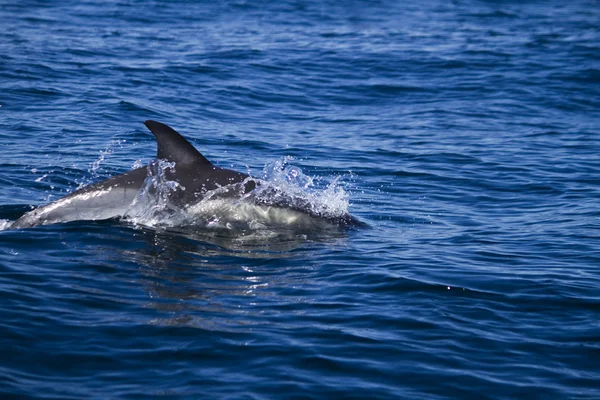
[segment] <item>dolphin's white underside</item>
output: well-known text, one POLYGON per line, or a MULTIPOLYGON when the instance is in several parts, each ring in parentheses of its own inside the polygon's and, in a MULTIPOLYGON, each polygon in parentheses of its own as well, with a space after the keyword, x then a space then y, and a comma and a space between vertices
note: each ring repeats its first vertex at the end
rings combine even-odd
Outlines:
MULTIPOLYGON (((66 197, 29 212, 19 219, 12 227, 20 228, 82 220, 103 220, 122 217, 126 216, 131 209, 132 204, 139 192, 128 188, 110 187, 105 189, 97 190, 66 197)), ((241 201, 231 201, 231 199, 220 199, 203 201, 180 210, 187 220, 200 222, 205 226, 233 227, 240 226, 256 229, 267 227, 279 227, 294 226, 300 228, 307 228, 319 224, 318 220, 304 213, 287 208, 270 206, 241 201)), ((139 218, 134 215, 132 220, 143 224, 149 222, 139 218)), ((157 222, 167 223, 170 221, 166 220, 157 222)))
POLYGON ((109 188, 85 192, 65 197, 49 204, 31 211, 26 214, 17 221, 12 228, 24 228, 38 225, 42 225, 79 220, 101 220, 124 216, 139 191, 128 188, 108 187, 109 188))

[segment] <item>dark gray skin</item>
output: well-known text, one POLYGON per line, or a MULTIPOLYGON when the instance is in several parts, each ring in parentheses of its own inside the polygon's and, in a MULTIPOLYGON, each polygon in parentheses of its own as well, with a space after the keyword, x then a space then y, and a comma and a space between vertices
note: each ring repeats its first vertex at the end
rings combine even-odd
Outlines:
MULTIPOLYGON (((12 228, 24 228, 41 225, 78 220, 96 220, 123 217, 142 186, 148 174, 148 167, 142 167, 85 187, 56 201, 27 213, 13 223, 12 228)), ((173 195, 173 201, 184 205, 201 199, 207 191, 242 182, 248 178, 247 174, 215 166, 203 156, 184 138, 177 132, 168 126, 158 122, 150 120, 143 122, 155 136, 157 143, 157 158, 176 163, 175 172, 167 172, 167 179, 176 181, 184 188, 173 195)), ((252 191, 257 184, 249 179, 240 190, 235 191, 236 196, 252 191)))
MULTIPOLYGON (((235 171, 215 166, 199 152, 180 134, 168 126, 159 122, 150 120, 143 122, 155 136, 158 148, 157 158, 176 163, 175 174, 167 172, 167 178, 177 182, 185 188, 179 196, 179 200, 183 204, 188 204, 200 200, 206 192, 222 187, 242 182, 247 179, 249 175, 235 171)), ((249 192, 255 188, 256 184, 252 179, 245 183, 243 193, 237 192, 237 194, 241 194, 249 192)))

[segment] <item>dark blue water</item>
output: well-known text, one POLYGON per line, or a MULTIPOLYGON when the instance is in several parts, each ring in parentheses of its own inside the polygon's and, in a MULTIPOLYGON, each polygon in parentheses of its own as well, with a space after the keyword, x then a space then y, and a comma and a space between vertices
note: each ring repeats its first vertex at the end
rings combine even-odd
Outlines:
POLYGON ((180 1, 26 1, 0 3, 0 217, 5 227, 32 207, 61 197, 78 186, 117 174, 154 158, 156 144, 141 122, 151 118, 174 126, 216 165, 257 174, 285 157, 323 188, 338 180, 349 199, 348 211, 370 227, 309 234, 258 236, 243 231, 221 236, 204 229, 193 235, 116 221, 82 221, 0 232, 0 392, 3 398, 351 398, 596 399, 600 397, 600 12, 599 2, 421 1, 222 1, 212 5, 180 1))

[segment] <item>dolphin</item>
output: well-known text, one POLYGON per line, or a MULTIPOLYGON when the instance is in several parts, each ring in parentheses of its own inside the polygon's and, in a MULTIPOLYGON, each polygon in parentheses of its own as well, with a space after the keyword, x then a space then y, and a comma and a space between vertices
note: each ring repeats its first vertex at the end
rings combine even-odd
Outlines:
MULTIPOLYGON (((35 209, 23 215, 12 224, 10 228, 25 228, 42 225, 79 220, 101 220, 124 216, 147 178, 149 172, 147 167, 141 167, 82 188, 58 200, 35 209)), ((243 173, 215 166, 199 152, 181 135, 169 126, 153 120, 148 120, 143 123, 154 134, 157 144, 157 159, 162 159, 175 164, 174 172, 168 174, 168 179, 176 181, 182 189, 178 192, 175 200, 181 205, 201 200, 207 192, 222 187, 243 182, 242 194, 249 192, 255 188, 256 182, 243 173)))
MULTIPOLYGON (((168 180, 177 182, 177 190, 169 194, 168 201, 181 208, 197 204, 206 197, 209 191, 211 199, 236 198, 246 197, 261 184, 247 174, 213 165, 181 135, 169 126, 149 119, 143 123, 154 134, 157 144, 157 159, 165 160, 175 166, 173 169, 165 168, 165 176, 168 180)), ((64 197, 26 213, 12 224, 10 228, 26 228, 42 225, 81 220, 102 220, 126 216, 138 194, 148 178, 152 179, 150 168, 141 167, 84 187, 64 197)), ((271 187, 266 189, 267 196, 255 196, 254 201, 256 206, 264 206, 263 210, 252 210, 264 214, 264 208, 277 213, 289 211, 285 219, 291 221, 298 221, 298 214, 320 219, 340 225, 352 225, 363 226, 363 223, 347 213, 338 217, 324 216, 312 210, 309 204, 297 205, 271 187)))

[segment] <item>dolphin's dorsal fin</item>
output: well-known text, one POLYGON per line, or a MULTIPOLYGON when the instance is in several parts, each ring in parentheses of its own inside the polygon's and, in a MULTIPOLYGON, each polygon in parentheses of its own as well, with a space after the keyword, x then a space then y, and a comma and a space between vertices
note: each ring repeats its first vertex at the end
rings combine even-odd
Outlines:
POLYGON ((172 128, 162 123, 152 120, 148 120, 144 122, 147 127, 155 136, 157 143, 157 158, 166 160, 182 164, 189 164, 196 163, 208 165, 213 165, 182 136, 172 128))

